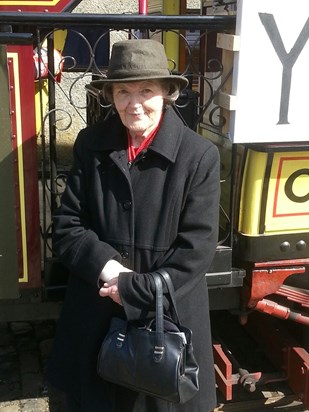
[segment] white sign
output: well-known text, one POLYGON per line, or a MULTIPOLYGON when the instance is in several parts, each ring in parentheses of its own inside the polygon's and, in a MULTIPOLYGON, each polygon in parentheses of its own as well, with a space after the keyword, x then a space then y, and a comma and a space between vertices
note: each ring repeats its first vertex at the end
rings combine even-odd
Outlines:
POLYGON ((240 36, 240 52, 235 52, 232 94, 236 96, 236 110, 231 112, 231 139, 236 143, 309 141, 309 0, 288 1, 284 0, 239 0, 237 8, 236 35, 240 36))

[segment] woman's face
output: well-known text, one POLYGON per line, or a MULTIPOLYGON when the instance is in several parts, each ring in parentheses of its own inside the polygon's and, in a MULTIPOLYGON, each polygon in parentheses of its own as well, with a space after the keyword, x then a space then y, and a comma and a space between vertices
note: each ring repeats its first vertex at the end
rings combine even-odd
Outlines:
POLYGON ((123 124, 127 127, 132 137, 146 137, 158 124, 160 120, 166 95, 166 92, 158 81, 150 81, 142 81, 123 83, 115 83, 113 86, 113 96, 114 104, 123 124))

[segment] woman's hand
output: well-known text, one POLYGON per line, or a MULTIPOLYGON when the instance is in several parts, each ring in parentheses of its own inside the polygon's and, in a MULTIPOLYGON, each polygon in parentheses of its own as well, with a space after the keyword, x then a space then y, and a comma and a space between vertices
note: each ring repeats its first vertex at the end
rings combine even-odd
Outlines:
POLYGON ((109 297, 116 303, 122 305, 122 304, 118 290, 118 277, 114 277, 107 282, 106 281, 100 289, 99 288, 99 293, 101 297, 109 297))

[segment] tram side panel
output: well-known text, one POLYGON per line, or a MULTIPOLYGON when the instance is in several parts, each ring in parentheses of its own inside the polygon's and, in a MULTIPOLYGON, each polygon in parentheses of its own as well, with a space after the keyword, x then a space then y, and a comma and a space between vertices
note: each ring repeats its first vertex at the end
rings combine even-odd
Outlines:
POLYGON ((24 45, 22 46, 8 46, 3 51, 1 58, 1 87, 9 91, 6 101, 2 101, 2 119, 1 123, 7 126, 1 130, 1 144, 0 148, 2 160, 1 165, 1 195, 0 202, 2 226, 0 258, 0 299, 9 299, 20 298, 26 289, 33 291, 37 295, 41 287, 40 231, 39 216, 37 147, 34 97, 34 76, 33 53, 32 45, 24 45), (6 140, 6 149, 2 146, 6 140), (9 194, 4 197, 4 190, 9 194))
POLYGON ((18 294, 17 269, 18 268, 17 255, 17 237, 15 221, 15 204, 13 158, 11 135, 10 108, 10 100, 8 84, 8 76, 6 50, 6 46, 0 46, 0 93, 1 97, 0 110, 1 135, 0 144, 0 185, 1 189, 0 204, 0 217, 1 225, 0 248, 0 299, 16 298, 18 294))

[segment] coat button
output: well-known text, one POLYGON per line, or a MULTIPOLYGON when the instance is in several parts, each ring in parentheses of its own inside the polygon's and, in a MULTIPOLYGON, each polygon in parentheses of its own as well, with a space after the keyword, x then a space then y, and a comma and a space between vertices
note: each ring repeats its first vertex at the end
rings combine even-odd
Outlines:
POLYGON ((131 208, 132 204, 133 203, 129 200, 127 200, 123 202, 123 207, 125 210, 129 210, 131 208))
POLYGON ((127 251, 123 251, 121 254, 122 259, 124 260, 128 259, 129 256, 129 252, 127 251))

